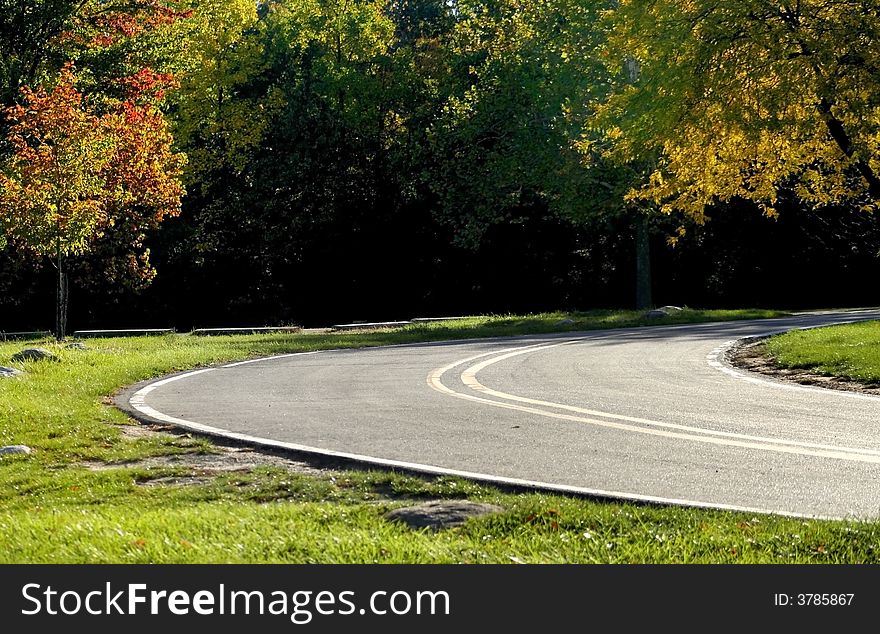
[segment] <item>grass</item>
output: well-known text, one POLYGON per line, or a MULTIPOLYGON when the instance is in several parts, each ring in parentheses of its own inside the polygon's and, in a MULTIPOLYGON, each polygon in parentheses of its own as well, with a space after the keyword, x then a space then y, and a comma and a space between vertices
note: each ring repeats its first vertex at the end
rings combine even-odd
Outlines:
POLYGON ((765 350, 777 365, 785 368, 809 370, 824 375, 840 377, 867 383, 880 383, 880 321, 865 322, 789 332, 767 340, 765 350))
MULTIPOLYGON (((119 431, 132 422, 104 401, 116 388, 175 370, 281 352, 639 324, 638 314, 604 312, 475 318, 369 333, 329 335, 262 335, 208 338, 175 336, 87 341, 88 350, 73 350, 45 341, 61 361, 19 364, 28 374, 0 381, 0 444, 30 444, 35 453, 0 457, 0 562, 154 562, 398 562, 627 562, 750 562, 879 562, 880 525, 874 523, 828 522, 680 508, 651 507, 539 494, 513 494, 453 478, 420 478, 379 471, 330 471, 311 476, 272 466, 212 475, 191 485, 143 484, 172 476, 202 475, 185 466, 146 467, 134 461, 171 454, 212 453, 218 449, 206 440, 182 435, 156 435, 134 438, 119 431), (468 499, 499 504, 505 511, 442 531, 414 530, 383 519, 387 510, 419 500, 443 498, 468 499), (561 319, 573 319, 573 324, 557 325, 561 319)), ((774 313, 686 311, 668 321, 770 316, 774 313)), ((0 364, 6 365, 22 343, 0 343, 0 364)))

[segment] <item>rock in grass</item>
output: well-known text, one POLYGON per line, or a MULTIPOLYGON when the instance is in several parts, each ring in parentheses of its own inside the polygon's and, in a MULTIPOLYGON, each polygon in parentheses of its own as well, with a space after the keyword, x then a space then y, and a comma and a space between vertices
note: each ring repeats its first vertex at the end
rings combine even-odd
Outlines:
POLYGON ((438 529, 461 525, 469 518, 502 512, 504 509, 495 505, 471 502, 466 500, 443 500, 427 502, 413 506, 394 509, 385 515, 386 519, 394 521, 400 521, 413 528, 427 528, 438 529))
POLYGON ((0 366, 0 378, 10 377, 14 377, 23 374, 23 372, 14 368, 0 366))
POLYGON ((649 311, 644 314, 644 317, 650 319, 656 319, 663 318, 675 313, 680 312, 683 310, 681 307, 673 306, 665 306, 649 311))
POLYGON ((574 320, 570 319, 563 319, 555 323, 556 326, 569 326, 575 324, 574 320))
POLYGON ((0 455, 21 454, 29 454, 33 451, 31 448, 25 445, 12 445, 0 447, 0 455))
POLYGON ((47 360, 56 361, 58 357, 45 348, 26 348, 12 356, 12 362, 32 361, 47 360))
POLYGON ((65 345, 65 349, 87 350, 89 348, 82 342, 75 341, 77 342, 71 342, 65 345))
POLYGON ((643 317, 650 319, 661 319, 666 317, 670 314, 661 309, 655 309, 645 313, 643 317))

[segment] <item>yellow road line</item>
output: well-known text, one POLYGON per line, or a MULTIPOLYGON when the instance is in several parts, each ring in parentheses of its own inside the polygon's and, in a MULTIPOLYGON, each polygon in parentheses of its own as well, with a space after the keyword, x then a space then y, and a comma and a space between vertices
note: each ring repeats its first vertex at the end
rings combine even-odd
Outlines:
POLYGON ((427 376, 427 383, 432 389, 453 397, 494 406, 551 418, 589 424, 619 430, 676 439, 799 455, 822 457, 859 462, 880 463, 880 451, 871 449, 844 447, 811 443, 793 440, 733 433, 658 421, 587 409, 564 404, 524 397, 495 390, 482 385, 476 377, 477 372, 491 365, 516 356, 553 348, 581 341, 586 338, 577 338, 545 345, 537 344, 476 355, 434 370, 427 376), (486 357, 493 357, 466 368, 461 375, 462 382, 472 390, 504 400, 494 400, 455 391, 445 385, 441 379, 446 373, 459 366, 486 357), (536 408, 539 407, 568 411, 574 414, 566 414, 536 408))

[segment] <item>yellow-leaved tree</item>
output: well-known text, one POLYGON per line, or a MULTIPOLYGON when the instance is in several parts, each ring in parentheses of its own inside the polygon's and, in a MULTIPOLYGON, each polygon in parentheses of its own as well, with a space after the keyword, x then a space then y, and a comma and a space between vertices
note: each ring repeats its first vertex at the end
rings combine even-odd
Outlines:
POLYGON ((185 149, 188 157, 187 180, 192 183, 203 181, 208 172, 226 165, 235 175, 245 169, 250 152, 262 139, 271 121, 271 116, 282 104, 279 90, 266 84, 263 76, 268 66, 266 50, 267 42, 265 17, 271 3, 256 3, 252 0, 188 0, 185 4, 191 13, 189 18, 170 25, 167 30, 168 42, 176 42, 177 51, 175 73, 181 84, 171 99, 175 109, 175 139, 179 146, 185 149))
POLYGON ((805 203, 816 206, 845 202, 873 209, 880 200, 880 6, 875 0, 620 0, 618 6, 608 11, 610 63, 636 62, 641 70, 638 80, 610 97, 601 107, 598 120, 612 143, 607 155, 622 163, 646 159, 658 161, 649 181, 629 195, 659 204, 664 211, 681 210, 702 222, 707 205, 736 198, 757 201, 770 216, 783 188, 791 189, 805 203))

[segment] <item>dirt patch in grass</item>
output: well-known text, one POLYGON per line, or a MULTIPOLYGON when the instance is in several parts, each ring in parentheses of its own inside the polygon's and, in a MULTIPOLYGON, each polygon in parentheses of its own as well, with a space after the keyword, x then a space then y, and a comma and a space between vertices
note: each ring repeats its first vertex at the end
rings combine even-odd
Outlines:
POLYGON ((871 382, 865 382, 822 374, 803 368, 787 368, 779 366, 767 352, 766 345, 762 339, 735 346, 727 352, 726 359, 731 365, 739 369, 758 373, 778 380, 805 385, 876 395, 880 395, 880 384, 871 382))
POLYGON ((214 478, 206 476, 169 476, 140 481, 138 481, 138 485, 147 487, 170 486, 193 486, 210 484, 214 478))
MULTIPOLYGON (((239 471, 248 471, 254 468, 269 466, 282 468, 295 473, 319 476, 329 474, 331 470, 318 468, 302 461, 298 461, 284 456, 255 450, 247 447, 217 444, 215 440, 214 447, 215 453, 190 452, 148 457, 133 461, 121 462, 106 462, 92 461, 81 463, 82 466, 94 471, 124 468, 141 469, 176 467, 192 469, 205 474, 215 474, 239 471)), ((161 436, 172 437, 189 436, 169 426, 146 424, 118 425, 124 437, 135 439, 139 439, 161 436)))

